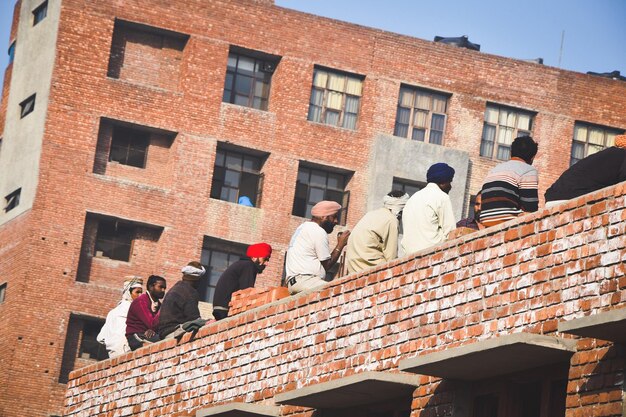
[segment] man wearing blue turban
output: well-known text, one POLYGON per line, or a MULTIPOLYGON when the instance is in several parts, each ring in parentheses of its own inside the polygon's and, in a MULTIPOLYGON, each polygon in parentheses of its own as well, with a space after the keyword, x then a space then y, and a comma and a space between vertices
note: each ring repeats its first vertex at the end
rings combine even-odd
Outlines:
POLYGON ((448 195, 455 172, 453 168, 444 163, 436 163, 427 170, 427 186, 415 193, 408 201, 404 209, 402 218, 404 235, 402 242, 402 248, 405 255, 436 245, 446 240, 449 234, 455 227, 455 221, 451 201, 448 195))

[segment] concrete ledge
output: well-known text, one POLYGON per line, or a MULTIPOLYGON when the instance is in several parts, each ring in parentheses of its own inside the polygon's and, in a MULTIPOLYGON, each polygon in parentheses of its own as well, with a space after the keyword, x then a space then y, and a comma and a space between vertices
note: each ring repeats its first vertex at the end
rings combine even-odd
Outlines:
POLYGON ((626 308, 622 308, 599 313, 573 320, 558 323, 558 332, 573 334, 584 337, 599 339, 619 343, 626 343, 626 308))
POLYGON ((337 409, 372 404, 406 396, 410 398, 418 384, 418 377, 401 373, 379 372, 364 372, 355 375, 309 386, 280 394, 275 396, 276 403, 320 409, 337 409))
POLYGON ((268 405, 242 403, 238 402, 201 409, 196 412, 196 417, 218 416, 221 417, 277 417, 280 413, 280 407, 268 405))
POLYGON ((398 368, 404 371, 443 378, 471 381, 486 379, 560 362, 568 362, 575 349, 576 341, 548 336, 525 333, 519 333, 490 339, 401 361, 398 368))

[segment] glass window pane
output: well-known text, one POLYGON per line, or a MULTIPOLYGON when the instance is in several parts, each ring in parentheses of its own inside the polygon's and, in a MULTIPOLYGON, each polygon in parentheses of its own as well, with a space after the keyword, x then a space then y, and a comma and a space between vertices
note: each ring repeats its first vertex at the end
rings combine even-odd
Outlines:
POLYGON ((425 139, 425 130, 423 129, 414 128, 412 134, 412 138, 413 140, 424 141, 425 139))
POLYGON ((243 56, 239 56, 239 58, 237 72, 240 73, 243 71, 248 71, 246 72, 253 73, 254 71, 254 59, 249 57, 243 56))
POLYGON ((217 166, 224 166, 225 162, 225 155, 224 151, 220 150, 217 150, 216 155, 216 162, 215 162, 217 166))
POLYGON ((225 83, 224 88, 230 90, 232 89, 233 85, 233 81, 234 77, 232 73, 228 72, 227 72, 225 80, 225 83))
POLYGON ((310 174, 310 170, 306 169, 299 169, 297 177, 297 181, 302 183, 307 184, 309 183, 310 174))
POLYGON ((582 143, 578 141, 574 141, 572 144, 572 150, 571 154, 572 162, 577 162, 577 161, 582 159, 585 157, 584 152, 585 147, 584 143, 582 143))
POLYGON ((423 111, 420 111, 416 110, 414 116, 414 126, 424 128, 427 126, 427 119, 428 113, 423 111))
POLYGON ((441 145, 442 143, 442 136, 443 138, 442 132, 433 130, 431 130, 430 133, 429 143, 433 144, 437 144, 441 145))
POLYGON ((236 93, 244 95, 249 95, 251 91, 252 87, 252 78, 247 76, 242 75, 238 75, 236 78, 235 83, 235 89, 236 93))
POLYGON ((224 181, 224 185, 237 188, 239 187, 240 173, 236 171, 228 170, 226 170, 225 175, 224 181))
POLYGON ((408 135, 408 130, 409 126, 406 124, 402 124, 396 123, 394 131, 394 136, 402 137, 406 138, 408 135))
POLYGON ((247 95, 242 95, 238 94, 234 96, 233 104, 244 106, 248 106, 250 102, 249 96, 247 95))
POLYGON ((606 147, 610 147, 615 145, 615 138, 617 135, 616 133, 612 132, 607 132, 606 137, 606 147))
POLYGON ((445 113, 447 108, 447 97, 438 95, 434 95, 433 98, 433 103, 432 110, 435 112, 441 113, 445 113))
POLYGON ((362 95, 362 82, 360 79, 352 78, 348 78, 347 80, 346 93, 351 95, 360 96, 362 95))
POLYGON ((505 160, 505 161, 510 159, 510 147, 508 146, 500 145, 498 146, 497 155, 497 159, 501 160, 505 160))
POLYGON ((325 89, 327 84, 328 74, 324 71, 316 69, 314 73, 314 77, 313 84, 314 86, 319 87, 325 89))
POLYGON ((518 117, 517 124, 517 128, 520 129, 528 131, 530 130, 530 123, 531 119, 530 115, 524 114, 519 114, 518 117))
POLYGON ((335 173, 330 173, 329 171, 328 176, 328 181, 327 185, 329 189, 330 188, 344 191, 344 179, 343 175, 335 173))
POLYGON ((480 151, 480 155, 483 156, 488 157, 492 157, 493 153, 494 142, 490 141, 487 141, 483 139, 481 142, 480 151))
POLYGON ((241 168, 242 161, 242 157, 240 154, 236 153, 230 153, 230 152, 226 154, 226 161, 225 165, 226 167, 231 169, 240 170, 241 168))
POLYGON ((356 114, 349 113, 345 113, 344 116, 343 123, 343 127, 349 129, 356 129, 356 124, 357 118, 356 114))
POLYGON ((311 105, 310 104, 308 115, 308 120, 316 122, 320 122, 321 120, 322 108, 317 106, 311 105))
POLYGON ((588 138, 590 144, 600 145, 604 145, 604 134, 603 130, 596 128, 591 128, 589 132, 589 134, 588 138))
POLYGON ((433 114, 432 116, 431 125, 431 129, 442 131, 444 130, 445 118, 445 116, 437 114, 433 114))
POLYGON ((310 188, 309 191, 310 192, 309 196, 308 201, 314 204, 325 199, 324 197, 325 195, 324 189, 320 188, 310 188))
POLYGON ((345 111, 349 113, 357 114, 358 113, 359 103, 360 99, 357 97, 346 96, 346 100, 345 111))
MULTIPOLYGON (((397 115, 396 122, 399 123, 404 124, 408 124, 410 123, 409 118, 410 120, 410 109, 401 107, 398 107, 397 111, 397 115)), ((406 135, 401 135, 404 136, 406 135)))
POLYGON ((237 55, 233 53, 229 53, 228 59, 227 66, 233 69, 237 68, 236 67, 237 59, 237 55))
POLYGON ((514 134, 514 128, 500 127, 498 134, 498 143, 508 145, 512 143, 514 134))
POLYGON ((587 154, 587 156, 594 154, 604 149, 604 147, 599 145, 591 145, 591 143, 588 147, 587 154))
POLYGON ((415 105, 416 108, 428 110, 430 109, 430 96, 427 94, 418 92, 417 95, 417 99, 415 105))
POLYGON ((400 105, 404 107, 413 107, 414 94, 412 90, 402 88, 400 91, 400 95, 399 100, 400 105))
POLYGON ((259 97, 266 98, 269 96, 269 84, 257 80, 255 83, 255 96, 259 97))
POLYGON ((326 182, 326 173, 322 171, 316 170, 312 170, 310 180, 310 185, 313 186, 326 187, 327 183, 326 182))
POLYGON ((582 125, 576 125, 574 129, 574 139, 580 141, 586 142, 587 140, 587 127, 582 125))
POLYGON ((243 164, 243 169, 250 172, 258 172, 260 168, 260 160, 257 158, 249 156, 244 155, 243 164))
POLYGON ((498 109, 493 107, 488 106, 486 109, 485 114, 485 121, 491 124, 496 124, 498 120, 498 109))
POLYGON ((313 88, 311 92, 311 96, 310 103, 315 105, 318 106, 322 106, 323 102, 323 92, 324 91, 313 88))
POLYGON ((218 270, 220 274, 228 267, 228 254, 223 252, 217 251, 213 251, 211 259, 211 263, 212 271, 218 272, 218 270))
POLYGON ((335 111, 327 110, 325 117, 325 123, 331 125, 336 126, 340 125, 339 124, 340 113, 335 111))
POLYGON ((339 92, 345 92, 346 78, 346 76, 332 73, 329 73, 329 76, 328 89, 333 90, 339 92))
POLYGON ((342 108, 342 101, 343 95, 344 94, 336 92, 330 91, 328 93, 326 107, 332 109, 337 110, 341 110, 342 108))
POLYGON ((325 199, 330 201, 334 201, 340 204, 342 204, 343 195, 343 191, 329 190, 326 191, 325 199))

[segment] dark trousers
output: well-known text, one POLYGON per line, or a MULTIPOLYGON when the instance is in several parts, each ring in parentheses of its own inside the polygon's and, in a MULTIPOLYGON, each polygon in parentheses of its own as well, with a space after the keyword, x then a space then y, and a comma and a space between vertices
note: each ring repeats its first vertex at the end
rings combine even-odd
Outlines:
POLYGON ((218 321, 223 319, 227 317, 228 315, 228 311, 226 310, 213 310, 213 314, 214 318, 218 321))

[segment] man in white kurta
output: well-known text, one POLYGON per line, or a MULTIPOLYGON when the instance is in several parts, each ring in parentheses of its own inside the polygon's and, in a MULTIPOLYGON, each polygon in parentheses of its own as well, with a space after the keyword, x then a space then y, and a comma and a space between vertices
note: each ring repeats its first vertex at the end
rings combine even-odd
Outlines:
POLYGON ((454 175, 454 169, 443 162, 430 167, 427 174, 427 186, 413 195, 409 200, 404 209, 402 218, 404 235, 402 242, 403 252, 407 255, 438 244, 446 240, 449 234, 455 227, 455 221, 451 201, 448 195, 454 175))

